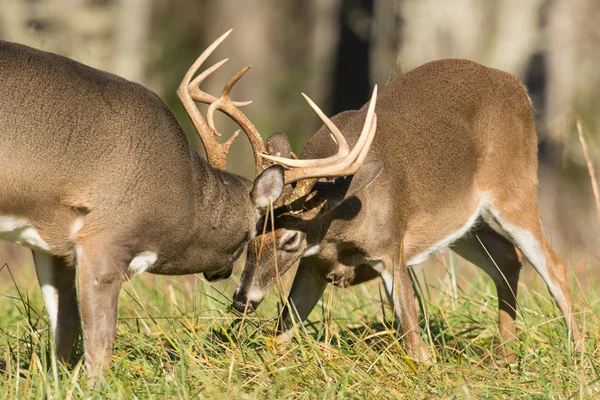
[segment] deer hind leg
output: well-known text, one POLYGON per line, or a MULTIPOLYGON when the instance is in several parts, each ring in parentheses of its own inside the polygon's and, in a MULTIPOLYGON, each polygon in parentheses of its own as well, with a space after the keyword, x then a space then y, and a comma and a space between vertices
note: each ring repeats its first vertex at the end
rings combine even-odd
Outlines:
POLYGON ((86 365, 91 375, 97 377, 102 375, 103 368, 108 368, 112 355, 113 347, 116 335, 117 321, 117 307, 119 294, 122 284, 126 264, 119 261, 118 253, 109 251, 110 247, 103 245, 96 246, 82 245, 78 276, 79 286, 79 303, 83 328, 86 365))
POLYGON ((466 236, 460 239, 452 245, 451 249, 463 258, 477 266, 487 273, 494 281, 497 292, 499 307, 499 327, 504 357, 508 363, 514 363, 515 355, 508 345, 516 336, 515 322, 517 309, 517 287, 522 263, 515 247, 511 242, 490 228, 487 224, 483 224, 466 236))
POLYGON ((302 260, 297 270, 288 299, 287 305, 284 309, 278 324, 278 340, 283 341, 288 341, 294 336, 294 326, 301 324, 306 319, 322 296, 326 287, 327 283, 325 278, 309 264, 302 260))
POLYGON ((75 281, 76 281, 76 270, 74 266, 69 265, 61 258, 39 251, 33 251, 33 256, 39 283, 42 290, 51 330, 55 345, 57 358, 62 361, 68 361, 74 344, 77 338, 80 324, 75 281))
POLYGON ((399 263, 388 263, 390 267, 386 268, 384 262, 377 263, 371 266, 380 273, 383 280, 389 302, 394 312, 394 317, 397 328, 403 333, 406 346, 409 355, 423 362, 428 363, 432 360, 428 348, 419 333, 419 322, 413 286, 411 282, 407 265, 403 262, 399 263))
POLYGON ((532 205, 530 200, 517 203, 513 202, 499 203, 490 209, 491 218, 499 225, 506 235, 521 251, 525 257, 542 277, 564 318, 569 334, 569 338, 573 340, 576 351, 583 351, 583 344, 579 328, 574 315, 572 295, 567 278, 567 271, 565 266, 549 245, 544 235, 538 211, 537 202, 532 205))

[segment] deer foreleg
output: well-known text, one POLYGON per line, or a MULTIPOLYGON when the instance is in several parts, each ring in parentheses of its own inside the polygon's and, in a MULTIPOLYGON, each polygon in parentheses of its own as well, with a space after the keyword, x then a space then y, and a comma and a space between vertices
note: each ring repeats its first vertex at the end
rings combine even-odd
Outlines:
POLYGON ((419 323, 417 310, 415 302, 414 290, 409 275, 408 268, 403 261, 398 264, 389 262, 388 265, 380 265, 373 267, 380 271, 389 301, 394 313, 396 325, 403 334, 405 343, 409 356, 425 362, 429 362, 431 357, 426 345, 425 344, 419 333, 419 323))
POLYGON ((118 262, 116 257, 111 259, 109 254, 104 254, 107 248, 100 246, 101 250, 91 246, 83 246, 79 270, 79 291, 80 309, 83 326, 83 333, 85 344, 85 356, 88 369, 92 375, 101 375, 103 369, 109 366, 116 334, 117 322, 117 307, 119 294, 123 280, 122 265, 118 262))
POLYGON ((49 318, 49 322, 56 349, 56 357, 62 361, 68 361, 73 346, 77 338, 80 321, 75 283, 76 275, 75 267, 67 264, 63 259, 44 252, 33 251, 33 256, 39 283, 43 293, 46 308, 49 318))
POLYGON ((294 327, 301 324, 306 319, 322 296, 327 284, 326 279, 317 271, 307 263, 301 261, 297 272, 289 295, 287 304, 281 316, 278 326, 278 339, 281 341, 288 341, 294 336, 294 327))

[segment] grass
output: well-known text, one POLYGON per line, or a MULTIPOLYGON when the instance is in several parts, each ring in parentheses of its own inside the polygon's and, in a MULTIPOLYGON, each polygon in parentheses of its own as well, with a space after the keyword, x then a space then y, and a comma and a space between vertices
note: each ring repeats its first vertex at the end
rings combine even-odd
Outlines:
POLYGON ((514 346, 519 362, 508 367, 498 356, 497 300, 491 280, 472 267, 458 267, 458 287, 440 265, 455 265, 448 255, 439 258, 435 270, 440 277, 419 278, 425 293, 424 303, 427 317, 421 331, 437 361, 431 366, 420 365, 406 356, 401 345, 401 337, 391 327, 392 316, 378 281, 348 289, 329 288, 295 341, 287 344, 274 342, 272 335, 278 308, 277 294, 272 292, 256 314, 246 318, 242 327, 240 315, 228 309, 237 278, 212 286, 198 277, 176 278, 145 275, 125 284, 120 298, 118 335, 111 370, 107 372, 105 385, 87 390, 87 373, 81 364, 82 344, 75 349, 76 362, 69 366, 56 363, 52 355, 47 320, 33 268, 3 268, 0 275, 0 398, 38 399, 69 398, 320 398, 596 398, 600 396, 599 335, 600 299, 590 270, 582 272, 588 279, 573 283, 580 324, 586 338, 587 350, 583 355, 572 354, 566 338, 566 330, 553 303, 539 278, 525 277, 519 288, 518 342, 514 346))

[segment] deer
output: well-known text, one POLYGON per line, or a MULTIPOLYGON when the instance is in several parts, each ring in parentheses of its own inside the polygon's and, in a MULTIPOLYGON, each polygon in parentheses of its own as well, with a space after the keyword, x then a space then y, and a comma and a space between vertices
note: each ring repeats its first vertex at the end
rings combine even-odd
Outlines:
MULTIPOLYGON (((419 333, 419 319, 408 268, 423 262, 431 255, 447 247, 488 274, 494 282, 498 295, 499 332, 503 346, 500 356, 510 363, 515 362, 515 355, 509 344, 516 339, 517 286, 523 262, 527 260, 542 277, 562 314, 575 348, 582 351, 583 343, 575 316, 572 294, 567 279, 567 270, 544 235, 538 208, 537 137, 527 89, 518 79, 505 72, 465 60, 447 59, 427 63, 392 81, 380 91, 377 104, 378 132, 361 169, 354 175, 327 180, 310 178, 285 188, 283 196, 274 204, 271 221, 264 223, 264 230, 249 243, 246 263, 233 298, 233 307, 243 313, 255 312, 270 285, 295 266, 297 271, 276 328, 277 339, 289 341, 320 299, 328 283, 344 288, 381 277, 408 355, 423 362, 431 362, 431 355, 419 333)), ((266 158, 292 168, 301 166, 309 160, 332 157, 338 142, 323 125, 306 144, 298 160, 281 158, 290 156, 286 136, 281 134, 277 142, 279 152, 266 158)), ((351 145, 359 140, 360 126, 368 111, 366 104, 361 109, 342 112, 330 120, 344 133, 345 140, 351 145)))
MULTIPOLYGON (((190 67, 177 90, 178 97, 192 121, 206 152, 206 161, 194 149, 168 107, 157 95, 140 85, 58 55, 33 49, 19 44, 0 41, 0 237, 32 249, 37 277, 42 290, 57 359, 68 361, 81 325, 83 335, 85 364, 94 377, 109 367, 117 332, 117 303, 123 281, 145 272, 164 275, 203 274, 208 281, 229 278, 234 263, 257 233, 257 227, 267 208, 281 196, 286 185, 305 179, 331 178, 355 173, 361 166, 376 131, 375 116, 371 113, 357 145, 327 160, 303 161, 303 167, 292 168, 264 159, 267 149, 257 129, 239 108, 252 103, 233 101, 229 93, 251 66, 245 67, 226 83, 220 98, 200 90, 201 83, 225 63, 225 59, 198 73, 199 68, 229 34, 231 29, 213 42, 190 67), (221 134, 214 125, 215 111, 223 112, 239 126, 251 142, 257 175, 254 181, 225 171, 227 152, 240 129, 224 142, 216 140, 221 134), (201 114, 196 102, 209 104, 205 117, 201 114)), ((308 101, 318 116, 325 117, 317 105, 308 101)))

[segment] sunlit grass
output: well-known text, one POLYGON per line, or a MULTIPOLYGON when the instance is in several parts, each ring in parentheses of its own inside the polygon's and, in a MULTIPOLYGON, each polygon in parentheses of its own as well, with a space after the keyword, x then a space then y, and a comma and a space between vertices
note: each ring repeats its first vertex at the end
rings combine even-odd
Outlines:
MULTIPOLYGON (((407 398, 594 398, 600 396, 599 325, 600 298, 591 278, 573 283, 579 321, 585 335, 587 347, 584 355, 572 354, 566 338, 567 334, 557 309, 539 279, 525 279, 519 288, 518 342, 513 346, 519 361, 511 366, 504 365, 498 355, 497 300, 491 280, 473 268, 459 268, 457 287, 439 264, 426 280, 420 275, 427 318, 421 330, 436 360, 432 366, 423 366, 407 357, 401 345, 401 337, 391 326, 392 315, 378 281, 349 289, 329 288, 296 339, 287 345, 275 342, 272 335, 278 310, 278 296, 272 292, 256 314, 246 317, 242 327, 240 315, 228 309, 237 278, 211 286, 198 277, 179 278, 144 276, 126 284, 120 298, 118 336, 111 370, 106 373, 106 383, 91 390, 87 388, 87 373, 81 364, 82 344, 75 350, 76 361, 68 366, 54 363, 43 302, 32 268, 11 268, 15 284, 6 268, 0 272, 0 398, 197 398, 407 398)), ((441 264, 453 265, 446 256, 441 264)))

